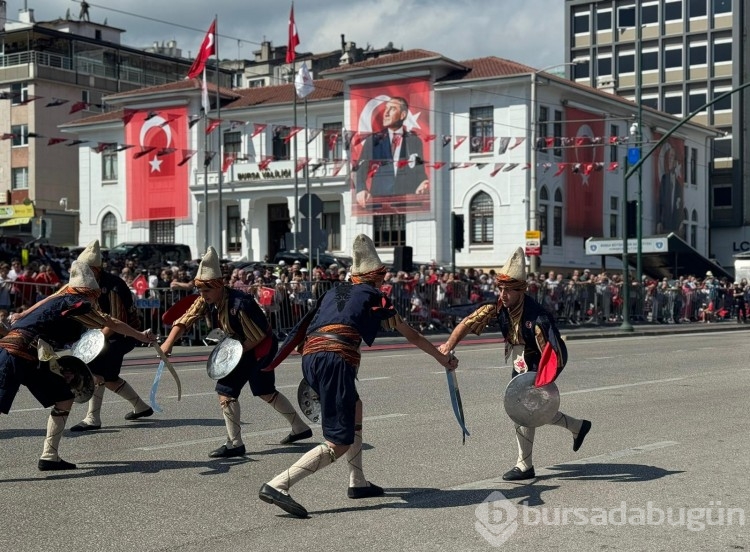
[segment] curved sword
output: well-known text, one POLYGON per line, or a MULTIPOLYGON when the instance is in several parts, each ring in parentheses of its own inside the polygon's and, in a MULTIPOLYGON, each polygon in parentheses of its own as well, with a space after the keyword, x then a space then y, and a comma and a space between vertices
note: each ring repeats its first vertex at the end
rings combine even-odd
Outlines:
POLYGON ((161 413, 163 410, 158 404, 156 400, 156 395, 163 371, 165 365, 165 361, 160 361, 159 365, 156 372, 155 378, 150 391, 150 399, 149 401, 153 410, 158 413, 161 413))
POLYGON ((162 409, 156 401, 156 395, 163 371, 165 367, 169 370, 177 385, 178 397, 178 401, 181 400, 181 382, 178 375, 169 359, 156 342, 152 343, 152 344, 158 355, 161 360, 160 361, 150 393, 150 403, 155 412, 162 412, 162 409))
POLYGON ((463 444, 465 444, 465 440, 466 436, 470 436, 470 434, 466 427, 465 422, 463 408, 455 370, 446 370, 449 391, 454 414, 462 431, 463 444))
POLYGON ((178 401, 182 400, 181 399, 181 382, 179 377, 171 362, 167 356, 160 347, 158 343, 154 342, 153 341, 152 345, 156 351, 158 356, 165 365, 169 371, 175 381, 177 386, 178 396, 178 401))

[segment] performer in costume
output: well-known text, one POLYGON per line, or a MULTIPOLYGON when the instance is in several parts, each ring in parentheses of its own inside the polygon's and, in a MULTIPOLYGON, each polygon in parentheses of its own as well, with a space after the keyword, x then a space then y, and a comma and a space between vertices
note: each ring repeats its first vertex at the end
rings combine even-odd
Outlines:
MULTIPOLYGON (((88 366, 93 374, 102 378, 104 382, 97 386, 88 404, 88 412, 83 421, 71 427, 71 431, 77 432, 101 429, 101 410, 105 389, 112 391, 132 404, 133 410, 125 415, 125 420, 134 420, 153 415, 153 410, 124 379, 119 376, 125 354, 133 350, 136 344, 136 339, 104 329, 108 344, 105 352, 97 356, 88 366)), ((102 270, 102 259, 99 241, 95 240, 88 245, 79 256, 77 260, 87 264, 93 272, 101 292, 98 299, 98 309, 116 319, 126 321, 132 328, 141 329, 141 323, 134 305, 132 292, 122 278, 102 270)))
POLYGON ((199 266, 195 280, 200 295, 184 315, 175 321, 169 335, 161 347, 168 354, 177 340, 197 321, 209 312, 213 321, 213 327, 222 329, 228 336, 239 340, 243 347, 243 354, 236 368, 226 376, 218 380, 215 389, 218 395, 227 430, 227 440, 225 444, 210 453, 209 457, 236 457, 246 454, 246 448, 241 437, 241 422, 239 397, 244 384, 249 383, 252 394, 266 401, 289 422, 292 432, 280 442, 287 444, 312 437, 312 430, 302 419, 288 399, 275 388, 275 376, 273 372, 262 372, 273 358, 278 348, 278 342, 265 315, 253 296, 225 285, 217 253, 213 247, 209 247, 199 266))
MULTIPOLYGON (((528 370, 537 372, 536 385, 542 385, 554 381, 567 363, 567 350, 554 321, 547 311, 536 300, 525 294, 527 286, 524 251, 519 247, 499 271, 496 280, 499 291, 499 302, 480 307, 456 326, 450 337, 439 349, 444 352, 452 351, 459 342, 470 332, 480 335, 491 319, 497 317, 505 340, 505 360, 512 363, 512 378, 528 370)), ((503 475, 503 480, 514 481, 535 478, 532 456, 535 429, 514 424, 518 446, 518 459, 515 467, 503 475)), ((573 418, 558 411, 550 423, 569 430, 573 435, 573 450, 578 451, 591 427, 591 421, 573 418)))
POLYGON ((336 286, 320 299, 318 309, 309 324, 302 348, 302 366, 304 378, 320 397, 322 426, 325 442, 309 451, 290 467, 262 486, 259 493, 260 499, 278 506, 296 517, 307 517, 307 511, 289 495, 289 490, 294 484, 345 455, 349 470, 348 497, 354 499, 381 496, 385 492, 382 488, 369 482, 364 476, 362 464, 362 405, 355 383, 360 362, 360 346, 362 342, 372 346, 379 329, 397 330, 410 342, 434 358, 446 368, 455 369, 457 361, 453 355, 441 353, 423 336, 407 324, 397 312, 388 298, 379 290, 387 270, 378 256, 372 241, 368 236, 361 234, 354 239, 353 250, 352 283, 345 282, 336 286))
POLYGON ((0 413, 7 414, 21 385, 25 385, 38 401, 45 407, 53 406, 48 422, 43 452, 37 468, 42 471, 75 469, 75 465, 61 459, 58 453, 59 443, 75 397, 64 379, 49 370, 43 363, 39 365, 37 348, 42 339, 54 348, 63 348, 68 344, 78 340, 83 332, 90 328, 108 329, 147 343, 157 340, 150 331, 140 332, 125 323, 99 311, 96 306, 99 293, 99 287, 90 268, 84 263, 76 261, 71 265, 69 282, 65 292, 48 298, 36 308, 30 310, 13 324, 9 333, 0 340, 0 413))

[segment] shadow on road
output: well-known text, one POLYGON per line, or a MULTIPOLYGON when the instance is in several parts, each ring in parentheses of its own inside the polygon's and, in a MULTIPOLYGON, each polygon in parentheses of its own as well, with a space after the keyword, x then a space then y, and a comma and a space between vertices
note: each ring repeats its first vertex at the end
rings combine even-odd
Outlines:
POLYGON ((340 508, 310 512, 318 515, 383 509, 388 508, 412 508, 427 509, 460 507, 478 505, 486 500, 490 494, 499 491, 507 500, 528 506, 539 506, 545 504, 543 493, 557 489, 561 485, 548 485, 539 483, 557 480, 603 481, 613 483, 629 483, 649 481, 684 472, 667 470, 653 466, 634 464, 610 464, 592 463, 590 464, 560 465, 549 468, 560 472, 541 476, 527 482, 514 483, 498 481, 498 485, 494 488, 490 485, 483 489, 472 489, 446 490, 430 488, 394 488, 386 489, 385 499, 398 499, 402 501, 376 504, 360 507, 340 508))

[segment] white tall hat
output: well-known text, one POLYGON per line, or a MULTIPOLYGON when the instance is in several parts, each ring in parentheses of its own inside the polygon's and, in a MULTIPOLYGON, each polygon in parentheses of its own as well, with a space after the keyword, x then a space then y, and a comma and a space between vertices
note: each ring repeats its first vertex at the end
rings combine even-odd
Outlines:
POLYGON ((81 261, 77 260, 72 262, 70 270, 70 275, 68 285, 72 288, 84 288, 94 290, 100 290, 99 286, 95 278, 94 274, 89 265, 81 261))
POLYGON ((353 244, 353 263, 351 269, 352 275, 358 275, 368 273, 379 269, 384 268, 384 263, 380 259, 376 250, 374 243, 370 237, 364 234, 360 234, 355 237, 353 244))
POLYGON ((86 264, 91 267, 95 267, 100 268, 102 265, 102 259, 99 241, 95 240, 88 244, 78 257, 77 260, 86 264))
POLYGON ((527 277, 525 263, 525 253, 523 248, 519 247, 508 259, 502 268, 499 270, 498 275, 522 282, 525 282, 527 277))
POLYGON ((205 281, 210 280, 223 279, 218 255, 215 249, 211 246, 209 246, 208 250, 200 262, 195 279, 205 281))

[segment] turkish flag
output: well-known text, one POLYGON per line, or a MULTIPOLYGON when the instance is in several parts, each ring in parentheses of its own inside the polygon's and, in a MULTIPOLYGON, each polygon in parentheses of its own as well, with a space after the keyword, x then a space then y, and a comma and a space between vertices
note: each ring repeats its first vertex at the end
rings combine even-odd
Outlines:
POLYGON ((216 20, 214 20, 211 25, 202 43, 199 51, 188 73, 187 78, 194 78, 200 76, 208 60, 211 56, 216 54, 215 36, 216 34, 216 20))
POLYGON ((261 306, 269 306, 273 303, 275 291, 274 288, 262 287, 259 291, 259 302, 261 306))
POLYGON ((294 7, 292 3, 290 13, 288 31, 288 43, 285 61, 287 63, 294 63, 296 56, 295 48, 300 44, 300 41, 294 18, 294 7))
POLYGON ((143 274, 141 274, 134 279, 131 286, 135 289, 138 296, 143 296, 148 289, 149 289, 149 285, 147 280, 143 274))
POLYGON ((172 155, 159 155, 159 153, 187 149, 187 116, 186 107, 163 108, 151 116, 145 111, 140 111, 133 116, 130 122, 125 128, 127 143, 137 145, 141 151, 127 157, 126 166, 127 207, 126 220, 131 221, 166 219, 181 219, 189 216, 189 177, 187 164, 180 164, 178 156, 172 155))

